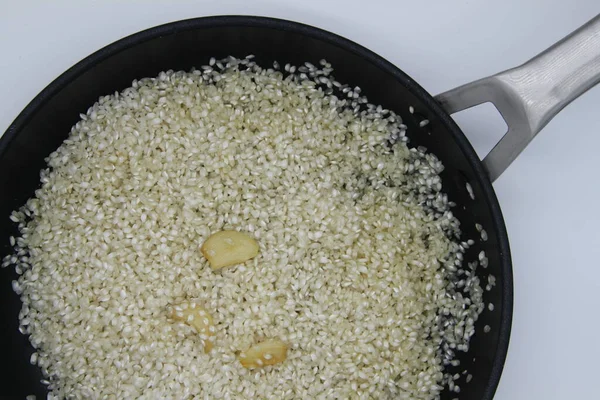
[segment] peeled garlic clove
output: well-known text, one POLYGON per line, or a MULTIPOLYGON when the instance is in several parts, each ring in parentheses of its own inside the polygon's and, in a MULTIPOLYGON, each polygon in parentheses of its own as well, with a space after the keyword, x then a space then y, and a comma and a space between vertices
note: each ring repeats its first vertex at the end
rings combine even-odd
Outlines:
POLYGON ((236 231, 221 231, 211 235, 204 243, 201 248, 201 252, 208 261, 212 269, 215 270, 232 265, 242 263, 254 257, 258 254, 259 248, 258 244, 254 238, 244 233, 236 231))
POLYGON ((270 339, 253 346, 244 352, 240 353, 238 358, 243 367, 248 369, 259 368, 270 365, 281 363, 286 360, 288 347, 285 343, 277 339, 270 339))
POLYGON ((171 312, 170 316, 173 320, 185 323, 193 327, 198 332, 203 343, 205 352, 207 353, 211 351, 213 347, 213 337, 215 333, 215 328, 212 316, 202 307, 193 302, 185 302, 171 307, 171 312))

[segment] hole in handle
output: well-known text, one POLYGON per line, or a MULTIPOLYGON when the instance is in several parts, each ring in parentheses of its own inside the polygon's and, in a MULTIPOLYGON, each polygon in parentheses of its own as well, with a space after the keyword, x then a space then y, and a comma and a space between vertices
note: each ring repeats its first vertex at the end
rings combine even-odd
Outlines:
POLYGON ((460 111, 452 115, 452 116, 470 141, 481 160, 484 158, 508 131, 508 125, 496 107, 490 101, 482 104, 460 111))

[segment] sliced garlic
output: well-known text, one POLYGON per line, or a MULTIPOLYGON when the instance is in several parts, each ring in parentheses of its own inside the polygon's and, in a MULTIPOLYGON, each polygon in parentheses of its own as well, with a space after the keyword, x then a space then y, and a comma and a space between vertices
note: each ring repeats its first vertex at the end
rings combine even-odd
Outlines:
POLYGON ((205 352, 207 353, 211 351, 213 347, 213 337, 215 334, 215 328, 212 316, 202 307, 194 302, 185 302, 171 307, 170 316, 173 320, 185 323, 195 328, 196 331, 200 334, 200 338, 203 344, 205 352))
POLYGON ((239 355, 238 358, 243 367, 248 369, 259 368, 266 366, 282 363, 286 359, 287 355, 288 346, 280 340, 276 339, 269 339, 253 346, 239 355))
POLYGON ((232 265, 242 263, 254 257, 258 254, 259 248, 258 244, 254 238, 244 233, 236 231, 221 231, 211 235, 204 243, 201 248, 201 252, 208 261, 212 269, 215 270, 232 265))

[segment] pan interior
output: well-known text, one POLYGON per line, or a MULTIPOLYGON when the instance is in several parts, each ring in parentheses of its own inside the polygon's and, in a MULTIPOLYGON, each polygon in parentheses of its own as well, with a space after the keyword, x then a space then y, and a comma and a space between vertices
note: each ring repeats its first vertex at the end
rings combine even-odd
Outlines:
MULTIPOLYGON (((485 305, 494 304, 493 312, 486 308, 478 320, 468 353, 459 353, 461 364, 455 372, 467 371, 473 378, 466 384, 466 374, 457 382, 461 387, 460 399, 492 398, 498 382, 507 349, 512 302, 512 280, 507 239, 501 215, 494 194, 473 150, 459 130, 428 94, 403 73, 382 59, 365 49, 341 38, 316 29, 284 21, 249 17, 217 17, 185 21, 152 29, 125 39, 94 54, 67 72, 40 94, 17 119, 0 141, 0 194, 0 257, 10 252, 8 237, 17 233, 8 216, 34 194, 39 182, 39 172, 45 165, 44 158, 59 146, 84 111, 102 95, 113 93, 129 86, 133 79, 156 75, 165 69, 184 70, 207 63, 210 57, 222 58, 230 55, 241 58, 254 53, 259 64, 268 65, 275 61, 297 65, 307 61, 317 64, 320 59, 326 59, 334 66, 336 79, 360 87, 371 102, 393 110, 404 118, 411 146, 424 146, 441 160, 445 167, 442 177, 444 191, 457 206, 452 210, 460 221, 463 237, 477 239, 465 255, 466 261, 475 261, 482 250, 486 253, 489 263, 488 267, 477 271, 485 287, 490 275, 495 277, 497 284, 484 294, 485 305), (486 232, 487 240, 482 240, 478 223, 486 232), (472 189, 473 199, 467 187, 467 182, 472 189), (426 118, 430 124, 421 126, 426 118)), ((9 268, 0 270, 1 300, 0 318, 6 322, 0 334, 5 353, 0 362, 4 372, 0 377, 0 385, 12 395, 23 397, 30 394, 45 396, 45 389, 39 382, 42 377, 37 367, 29 365, 29 356, 33 350, 26 338, 18 332, 19 299, 10 288, 16 274, 9 268)), ((457 397, 456 393, 445 391, 441 398, 450 399, 457 397)))

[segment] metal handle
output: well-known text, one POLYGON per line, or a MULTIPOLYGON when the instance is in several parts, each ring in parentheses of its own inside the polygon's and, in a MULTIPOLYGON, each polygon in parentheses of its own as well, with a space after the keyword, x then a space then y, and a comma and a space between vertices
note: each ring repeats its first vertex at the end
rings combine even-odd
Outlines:
POLYGON ((487 102, 493 103, 504 118, 508 126, 508 131, 484 159, 483 163, 492 182, 504 171, 545 125, 560 111, 567 105, 600 81, 600 14, 590 21, 551 47, 520 66, 500 73, 456 88, 436 96, 436 100, 451 114, 487 102))

